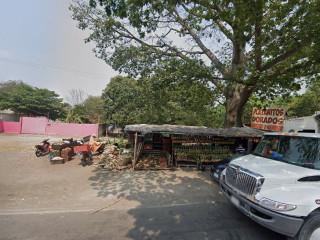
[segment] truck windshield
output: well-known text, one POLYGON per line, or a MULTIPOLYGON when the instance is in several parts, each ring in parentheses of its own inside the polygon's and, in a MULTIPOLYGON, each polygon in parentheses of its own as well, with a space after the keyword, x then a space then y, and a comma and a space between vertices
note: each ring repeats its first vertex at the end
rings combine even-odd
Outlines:
POLYGON ((291 136, 285 136, 281 135, 277 136, 271 135, 265 135, 261 140, 255 150, 253 154, 256 155, 276 160, 290 163, 296 165, 309 168, 320 170, 320 153, 319 155, 320 147, 320 139, 316 138, 307 137, 291 136))

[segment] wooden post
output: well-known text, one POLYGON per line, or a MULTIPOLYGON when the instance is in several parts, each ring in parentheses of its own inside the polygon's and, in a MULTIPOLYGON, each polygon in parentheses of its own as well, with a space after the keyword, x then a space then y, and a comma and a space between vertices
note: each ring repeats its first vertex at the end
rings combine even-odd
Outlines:
POLYGON ((133 167, 133 171, 135 168, 136 161, 137 155, 137 147, 138 143, 137 145, 138 135, 136 131, 135 135, 135 139, 134 152, 134 156, 133 167))
POLYGON ((252 138, 249 138, 248 141, 247 147, 247 151, 250 155, 253 151, 253 143, 252 138))

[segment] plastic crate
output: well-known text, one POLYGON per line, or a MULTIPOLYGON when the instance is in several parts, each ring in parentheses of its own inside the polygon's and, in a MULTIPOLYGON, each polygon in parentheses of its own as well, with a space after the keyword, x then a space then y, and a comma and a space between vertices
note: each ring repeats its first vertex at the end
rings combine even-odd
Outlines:
POLYGON ((74 146, 74 153, 81 152, 89 152, 90 151, 90 147, 89 144, 84 144, 86 145, 78 146, 74 146))

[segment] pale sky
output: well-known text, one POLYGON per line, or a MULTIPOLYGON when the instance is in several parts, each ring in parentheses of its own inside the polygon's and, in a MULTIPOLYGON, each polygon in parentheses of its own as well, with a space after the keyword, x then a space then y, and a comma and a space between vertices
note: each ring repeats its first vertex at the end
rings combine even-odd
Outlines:
POLYGON ((94 44, 85 44, 84 39, 88 36, 88 32, 84 32, 76 27, 77 22, 72 20, 70 11, 68 8, 70 0, 0 0, 1 5, 0 10, 0 81, 15 80, 21 80, 33 86, 40 88, 46 88, 54 91, 64 98, 68 97, 70 89, 80 89, 90 95, 99 96, 111 78, 118 75, 114 70, 103 61, 94 56, 92 52, 94 44))

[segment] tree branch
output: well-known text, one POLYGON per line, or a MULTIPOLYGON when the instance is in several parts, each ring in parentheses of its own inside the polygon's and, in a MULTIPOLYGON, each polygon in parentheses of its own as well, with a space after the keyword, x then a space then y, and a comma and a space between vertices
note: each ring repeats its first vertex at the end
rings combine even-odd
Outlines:
POLYGON ((299 46, 286 52, 283 54, 273 59, 273 60, 266 63, 261 67, 261 72, 265 71, 265 70, 269 69, 275 65, 285 60, 293 55, 299 51, 304 47, 303 45, 299 45, 299 46))
MULTIPOLYGON (((192 53, 194 52, 190 52, 184 51, 182 52, 175 48, 163 42, 163 45, 152 45, 145 42, 132 34, 129 30, 122 26, 122 30, 126 32, 127 34, 124 33, 119 31, 120 28, 113 28, 113 32, 114 31, 124 38, 128 38, 133 40, 140 44, 145 46, 151 49, 155 52, 161 55, 169 56, 174 57, 179 57, 184 60, 188 62, 193 61, 193 60, 186 56, 183 52, 192 53), (173 52, 171 52, 160 50, 161 47, 166 47, 173 52)), ((223 88, 223 85, 217 80, 222 80, 212 76, 211 81, 216 87, 223 88)), ((203 54, 205 53, 203 52, 198 52, 203 54)), ((201 67, 200 64, 199 67, 201 67)))
POLYGON ((260 1, 259 3, 257 0, 257 5, 258 11, 257 9, 257 14, 255 22, 255 28, 254 26, 255 32, 254 30, 255 38, 255 43, 254 47, 255 53, 255 66, 256 70, 261 70, 262 60, 262 36, 261 38, 262 32, 262 26, 263 10, 263 6, 260 4, 258 4, 262 2, 260 1))
MULTIPOLYGON (((222 21, 218 19, 217 18, 217 22, 216 22, 218 26, 221 31, 229 40, 233 41, 233 34, 224 26, 222 21)), ((186 4, 182 4, 182 6, 185 10, 187 12, 192 15, 197 17, 206 19, 207 16, 197 13, 194 13, 189 10, 191 9, 189 9, 184 5, 186 4)), ((212 15, 214 14, 210 8, 210 12, 212 15)), ((214 25, 212 24, 213 25, 208 25, 210 26, 214 25)), ((207 25, 206 27, 208 27, 207 25)))
MULTIPOLYGON (((226 75, 228 72, 218 58, 205 46, 201 40, 197 35, 194 30, 187 25, 183 20, 178 20, 178 21, 189 33, 198 45, 203 51, 206 55, 214 64, 223 75, 226 75)), ((177 19, 182 19, 178 12, 176 8, 173 8, 173 12, 177 15, 175 17, 174 13, 173 16, 177 19)))
POLYGON ((310 60, 299 64, 296 64, 291 67, 284 69, 283 68, 280 72, 276 71, 272 71, 269 73, 267 73, 267 77, 271 79, 273 79, 275 76, 276 75, 278 76, 283 74, 292 73, 290 72, 295 71, 303 69, 314 64, 314 62, 310 60))
MULTIPOLYGON (((262 78, 266 80, 270 79, 273 80, 274 80, 279 76, 292 73, 294 71, 300 70, 313 65, 314 63, 314 62, 310 60, 299 64, 296 64, 288 68, 282 69, 280 71, 276 71, 276 70, 268 72, 265 77, 262 78)), ((250 78, 250 82, 252 83, 247 83, 246 85, 254 89, 258 89, 266 84, 265 83, 264 81, 258 81, 260 77, 261 76, 253 76, 250 78)))
MULTIPOLYGON (((223 10, 223 7, 216 3, 214 5, 208 4, 206 1, 200 0, 199 1, 200 4, 208 6, 208 9, 214 10, 218 12, 219 13, 224 13, 226 12, 224 8, 223 10)), ((230 27, 231 25, 232 27, 233 23, 232 19, 225 19, 225 21, 230 27)))

